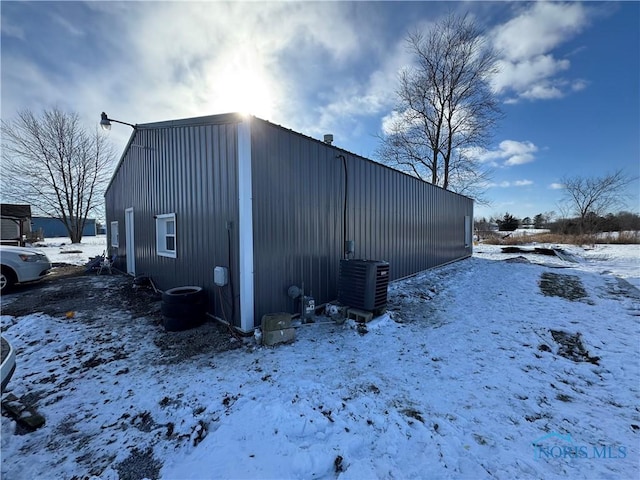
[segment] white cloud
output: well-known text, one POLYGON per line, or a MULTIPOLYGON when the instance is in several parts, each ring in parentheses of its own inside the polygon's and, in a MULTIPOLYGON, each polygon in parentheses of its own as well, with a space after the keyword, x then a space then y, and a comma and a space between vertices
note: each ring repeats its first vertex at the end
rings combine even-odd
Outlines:
POLYGON ((549 82, 552 77, 560 72, 569 68, 570 64, 569 60, 563 60, 559 61, 555 59, 550 55, 539 55, 520 62, 514 63, 504 59, 498 62, 498 67, 500 71, 494 78, 493 83, 493 87, 498 93, 510 90, 514 90, 518 92, 526 91, 540 82, 549 82))
MULTIPOLYGON (((327 131, 349 131, 358 128, 359 119, 369 116, 376 116, 392 108, 395 101, 394 92, 398 83, 398 75, 401 69, 410 62, 410 57, 403 43, 400 39, 395 45, 387 46, 383 52, 378 52, 378 61, 371 67, 372 69, 366 80, 362 81, 354 78, 350 80, 344 79, 331 88, 326 104, 319 107, 313 112, 314 116, 308 120, 303 129, 312 134, 317 134, 327 131)), ((383 132, 388 133, 391 123, 402 115, 397 112, 392 111, 382 118, 381 127, 383 132)))
POLYGON ((62 16, 54 13, 51 17, 52 21, 60 26, 64 29, 70 34, 76 37, 84 37, 85 33, 82 29, 77 27, 72 23, 62 16))
POLYGON ((563 189, 565 188, 564 184, 560 183, 551 183, 549 186, 550 189, 557 190, 563 189))
POLYGON ((546 82, 543 82, 537 85, 534 85, 530 88, 520 93, 520 96, 531 100, 540 99, 549 99, 560 98, 564 96, 564 93, 558 87, 551 85, 546 82))
POLYGON ((524 180, 508 181, 504 181, 497 183, 490 183, 486 186, 491 187, 507 188, 512 187, 519 187, 532 185, 534 182, 530 180, 524 180))
POLYGON ((407 131, 413 126, 419 125, 421 119, 411 115, 411 112, 407 111, 399 112, 396 110, 392 110, 391 112, 383 117, 381 121, 381 126, 382 132, 386 135, 390 135, 398 132, 398 130, 403 131, 407 131))
POLYGON ((22 28, 18 26, 10 24, 8 20, 3 17, 1 26, 2 34, 11 37, 19 39, 24 41, 25 37, 24 32, 22 28))
POLYGON ((563 3, 536 2, 527 10, 498 28, 494 32, 494 45, 503 52, 504 57, 511 61, 522 61, 549 52, 575 34, 580 32, 586 23, 587 16, 582 4, 577 2, 563 3))
POLYGON ((571 89, 574 91, 579 91, 583 90, 588 87, 588 82, 584 80, 575 80, 571 85, 571 89))
POLYGON ((532 185, 533 183, 533 181, 529 180, 518 180, 514 182, 514 186, 525 186, 532 185))
POLYGON ((580 2, 559 3, 536 2, 504 24, 494 28, 490 35, 494 46, 500 51, 499 72, 493 79, 493 88, 497 93, 511 94, 506 103, 515 103, 519 97, 531 100, 560 98, 570 90, 577 91, 585 87, 586 83, 578 81, 571 84, 557 75, 570 69, 569 59, 558 59, 552 53, 558 46, 575 36, 587 25, 588 19, 586 7, 580 2))
POLYGON ((539 149, 530 141, 521 142, 510 140, 504 140, 499 145, 501 154, 501 158, 506 158, 505 165, 518 165, 530 162, 534 160, 534 153, 539 149))
POLYGON ((534 154, 538 151, 538 147, 528 140, 523 142, 511 140, 503 140, 499 145, 497 149, 493 150, 489 150, 481 148, 474 148, 465 150, 465 155, 482 163, 489 163, 493 166, 500 166, 501 162, 503 166, 510 166, 519 165, 531 162, 535 160, 534 154))
POLYGON ((381 130, 384 135, 390 135, 394 133, 394 126, 398 124, 402 119, 403 115, 396 110, 392 110, 388 115, 383 116, 381 123, 381 130))

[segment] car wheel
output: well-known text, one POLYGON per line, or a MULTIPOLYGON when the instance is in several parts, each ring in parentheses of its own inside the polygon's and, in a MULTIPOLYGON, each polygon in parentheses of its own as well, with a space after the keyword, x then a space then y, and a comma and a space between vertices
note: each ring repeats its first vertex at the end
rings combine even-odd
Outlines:
POLYGON ((0 292, 4 293, 14 285, 15 281, 15 276, 12 271, 6 268, 2 268, 0 272, 0 292))

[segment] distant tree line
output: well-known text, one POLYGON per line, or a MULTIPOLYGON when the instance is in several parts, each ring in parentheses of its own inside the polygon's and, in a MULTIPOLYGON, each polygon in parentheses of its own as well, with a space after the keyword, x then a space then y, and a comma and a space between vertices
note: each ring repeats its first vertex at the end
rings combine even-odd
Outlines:
POLYGON ((534 216, 533 220, 529 217, 519 219, 507 212, 501 217, 492 217, 487 220, 485 217, 479 219, 475 219, 475 227, 476 231, 484 232, 495 231, 496 229, 500 231, 513 231, 520 227, 529 228, 536 228, 538 229, 547 228, 554 213, 541 214, 541 213, 534 216))
POLYGON ((614 214, 610 213, 604 216, 588 213, 583 218, 579 217, 563 219, 559 219, 549 225, 550 233, 555 233, 575 235, 583 233, 590 234, 604 232, 613 232, 640 231, 640 215, 633 213, 624 211, 614 214))
POLYGON ((540 213, 532 217, 526 217, 519 219, 507 212, 502 216, 492 217, 487 220, 485 217, 475 220, 475 230, 481 232, 488 232, 494 230, 509 232, 521 227, 527 228, 548 229, 552 233, 572 235, 576 235, 585 233, 589 234, 607 232, 640 231, 640 215, 626 211, 615 213, 609 213, 605 215, 598 215, 592 212, 587 213, 584 217, 562 218, 554 219, 554 212, 540 213))

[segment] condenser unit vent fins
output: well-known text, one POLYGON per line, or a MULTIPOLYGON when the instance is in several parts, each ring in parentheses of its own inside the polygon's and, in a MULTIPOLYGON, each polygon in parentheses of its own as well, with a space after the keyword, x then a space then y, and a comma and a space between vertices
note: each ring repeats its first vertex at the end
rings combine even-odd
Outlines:
POLYGON ((380 313, 386 309, 387 301, 387 291, 389 279, 389 263, 384 261, 349 259, 342 259, 340 265, 338 295, 338 301, 344 305, 354 308, 380 313))

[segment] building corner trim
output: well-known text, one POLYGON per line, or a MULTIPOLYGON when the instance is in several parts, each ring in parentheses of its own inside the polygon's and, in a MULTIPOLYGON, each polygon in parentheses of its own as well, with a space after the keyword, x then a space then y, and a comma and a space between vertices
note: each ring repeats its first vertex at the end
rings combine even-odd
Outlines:
POLYGON ((238 160, 238 207, 239 223, 238 227, 239 249, 240 315, 240 330, 247 333, 254 329, 254 268, 253 221, 251 147, 251 118, 247 117, 238 125, 237 138, 238 146, 237 150, 238 160))

